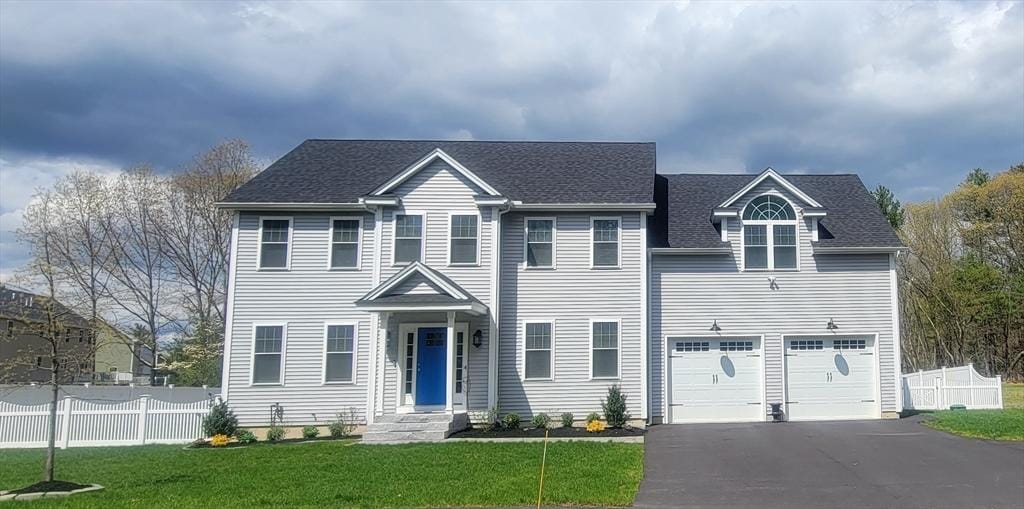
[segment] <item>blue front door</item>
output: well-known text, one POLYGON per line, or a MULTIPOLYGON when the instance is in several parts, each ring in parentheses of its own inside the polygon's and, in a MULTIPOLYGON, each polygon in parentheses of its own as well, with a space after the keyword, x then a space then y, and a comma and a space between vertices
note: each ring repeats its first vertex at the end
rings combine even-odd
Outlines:
POLYGON ((445 405, 446 376, 446 328, 419 328, 418 333, 417 356, 416 405, 445 405))

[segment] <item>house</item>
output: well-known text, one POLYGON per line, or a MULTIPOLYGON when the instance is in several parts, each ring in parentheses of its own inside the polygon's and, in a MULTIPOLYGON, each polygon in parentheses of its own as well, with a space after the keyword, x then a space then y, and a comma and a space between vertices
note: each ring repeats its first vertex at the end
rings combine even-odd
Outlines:
POLYGON ((307 140, 227 197, 219 206, 234 213, 222 394, 245 426, 267 425, 272 405, 278 405, 287 425, 321 424, 350 407, 369 427, 368 438, 411 438, 403 432, 434 430, 432 438, 487 415, 489 409, 529 418, 536 413, 574 412, 578 419, 598 410, 610 384, 622 386, 632 418, 643 423, 767 421, 775 403, 789 420, 893 417, 900 410, 898 324, 894 259, 902 245, 856 175, 781 175, 769 168, 759 175, 658 175, 654 143, 494 142, 307 140), (434 428, 416 421, 449 422, 434 428))
POLYGON ((95 351, 95 380, 99 382, 127 383, 132 381, 136 361, 131 340, 128 335, 109 323, 102 320, 98 327, 97 338, 97 343, 95 351))
POLYGON ((60 383, 88 382, 92 380, 95 360, 94 355, 95 338, 88 320, 57 301, 51 307, 46 297, 0 284, 0 359, 0 383, 18 384, 50 381, 51 371, 52 345, 45 337, 50 337, 46 330, 48 321, 47 313, 52 312, 57 329, 56 333, 62 338, 58 358, 64 363, 60 383))

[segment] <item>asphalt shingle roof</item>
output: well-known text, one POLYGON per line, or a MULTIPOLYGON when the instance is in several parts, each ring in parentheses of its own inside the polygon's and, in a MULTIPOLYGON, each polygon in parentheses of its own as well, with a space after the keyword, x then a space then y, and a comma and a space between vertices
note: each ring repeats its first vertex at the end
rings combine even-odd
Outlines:
POLYGON ((225 198, 224 202, 243 203, 354 203, 438 147, 508 198, 526 203, 652 203, 656 160, 655 143, 572 142, 420 141, 388 140, 316 140, 304 142, 225 198))
MULTIPOLYGON (((669 174, 657 176, 655 195, 658 207, 652 226, 652 243, 653 247, 710 248, 726 246, 711 220, 712 210, 756 177, 752 174, 669 174)), ((785 179, 827 208, 827 216, 820 220, 819 240, 815 245, 823 247, 899 247, 903 245, 879 209, 876 203, 857 175, 839 174, 835 175, 782 175, 785 179)))

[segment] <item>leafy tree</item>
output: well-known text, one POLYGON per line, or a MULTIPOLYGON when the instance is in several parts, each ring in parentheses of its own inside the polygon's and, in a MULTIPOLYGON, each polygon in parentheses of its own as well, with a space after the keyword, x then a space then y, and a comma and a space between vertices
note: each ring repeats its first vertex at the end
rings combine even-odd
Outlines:
POLYGON ((223 331, 221 326, 207 321, 201 321, 194 327, 189 334, 181 339, 169 349, 169 362, 165 367, 174 374, 174 382, 179 385, 188 386, 219 386, 221 378, 221 364, 223 345, 223 331))
POLYGON ((897 230, 901 227, 904 221, 904 210, 900 202, 890 190, 884 186, 880 185, 871 193, 872 195, 890 224, 897 230))

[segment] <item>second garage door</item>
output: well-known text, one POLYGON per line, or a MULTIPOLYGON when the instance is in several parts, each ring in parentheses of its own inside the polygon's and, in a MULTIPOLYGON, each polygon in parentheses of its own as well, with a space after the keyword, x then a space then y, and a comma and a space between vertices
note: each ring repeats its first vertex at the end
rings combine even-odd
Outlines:
POLYGON ((763 381, 761 341, 759 337, 739 338, 669 338, 669 412, 668 421, 674 423, 764 421, 763 398, 763 381))
POLYGON ((874 336, 808 337, 787 337, 785 341, 786 402, 788 419, 795 420, 868 419, 878 417, 879 407, 876 394, 876 366, 874 336))

